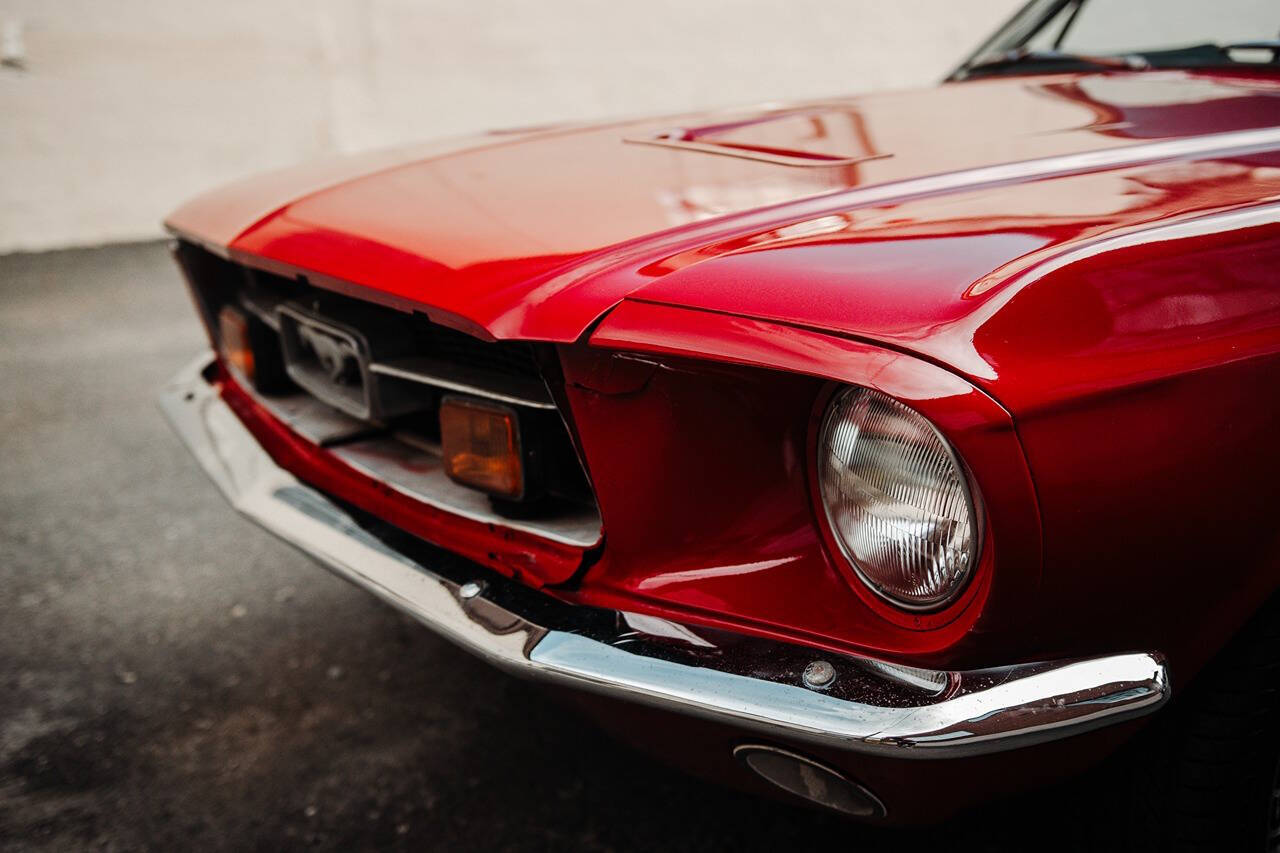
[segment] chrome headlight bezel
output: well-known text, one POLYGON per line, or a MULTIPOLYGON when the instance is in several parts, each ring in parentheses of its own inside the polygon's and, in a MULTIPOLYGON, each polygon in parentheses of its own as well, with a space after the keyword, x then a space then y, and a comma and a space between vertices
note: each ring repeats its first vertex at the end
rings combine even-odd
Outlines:
POLYGON ((924 414, 893 396, 870 387, 844 384, 828 395, 822 408, 815 437, 815 473, 816 495, 830 539, 839 553, 835 557, 846 563, 863 587, 898 610, 918 614, 933 613, 944 610, 962 596, 974 578, 983 552, 985 520, 980 499, 968 468, 949 440, 924 414), (855 552, 828 499, 827 478, 832 469, 830 440, 833 432, 847 416, 846 405, 851 397, 861 397, 890 408, 907 423, 918 430, 924 440, 932 442, 935 457, 946 461, 958 487, 958 496, 962 499, 968 534, 962 567, 954 571, 954 578, 936 595, 907 598, 895 593, 877 580, 875 571, 869 569, 855 552))

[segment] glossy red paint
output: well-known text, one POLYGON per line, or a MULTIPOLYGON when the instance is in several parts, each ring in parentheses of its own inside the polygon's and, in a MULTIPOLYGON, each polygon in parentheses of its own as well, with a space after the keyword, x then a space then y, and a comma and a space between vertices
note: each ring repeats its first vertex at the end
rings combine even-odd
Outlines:
POLYGON ((1009 414, 982 392, 948 371, 904 354, 823 333, 725 315, 627 301, 605 319, 589 340, 591 345, 659 355, 661 368, 642 392, 610 397, 574 386, 573 349, 564 353, 574 413, 579 422, 610 541, 606 554, 587 576, 583 598, 618 606, 617 595, 693 608, 711 597, 717 612, 754 619, 780 632, 803 625, 811 642, 921 657, 951 649, 969 632, 991 633, 1023 623, 1027 601, 1039 586, 1040 540, 1034 488, 1009 414), (937 613, 904 613, 870 593, 838 554, 813 495, 815 430, 834 382, 869 386, 909 403, 939 427, 970 466, 988 531, 975 579, 955 602, 937 613), (654 458, 628 449, 634 436, 603 425, 647 418, 642 434, 674 437, 658 458, 685 478, 646 486, 639 470, 654 458), (687 359, 733 363, 757 369, 707 370, 687 359), (760 460, 786 460, 765 483, 755 481, 770 471, 760 460), (751 496, 760 506, 720 500, 723 495, 751 496), (993 573, 1002 577, 997 601, 988 601, 993 573), (718 504, 732 514, 707 519, 706 506, 718 504), (806 510, 792 525, 783 525, 787 510, 806 510), (686 511, 666 510, 677 493, 686 511), (828 382, 796 382, 795 375, 815 377, 828 382))
MULTIPOLYGON (((904 316, 903 291, 847 278, 802 300, 788 284, 795 320, 867 334, 881 331, 867 321, 882 314, 909 335, 943 314, 969 307, 959 296, 973 280, 1030 251, 1129 223, 1157 221, 1189 206, 1181 196, 1199 186, 1201 206, 1221 205, 1226 188, 1213 176, 1199 177, 1185 165, 1208 157, 1170 157, 1152 144, 1183 141, 1219 131, 1226 111, 1232 131, 1274 127, 1280 119, 1274 78, 1155 72, 998 79, 761 110, 739 110, 458 142, 454 148, 369 156, 371 161, 296 170, 263 183, 289 193, 267 214, 264 188, 223 191, 179 209, 168 219, 171 228, 221 246, 240 259, 273 262, 362 286, 502 337, 571 342, 623 296, 664 279, 664 272, 722 254, 745 242, 758 249, 770 239, 820 238, 826 243, 932 236, 956 239, 901 247, 909 258, 973 258, 968 268, 945 266, 911 292, 918 309, 904 316), (789 151, 868 152, 887 156, 849 166, 783 166, 739 157, 624 143, 627 138, 652 136, 671 128, 789 151), (1138 185, 1098 158, 1099 153, 1129 163, 1138 185), (1139 192, 1144 174, 1170 192, 1139 192), (964 127, 966 133, 938 135, 938 126, 964 127), (863 311, 847 313, 848 299, 857 298, 863 311), (911 198, 924 207, 901 210, 911 198), (1008 172, 981 171, 1013 164, 1008 172), (1117 131, 1117 115, 1130 123, 1117 131)), ((882 246, 878 267, 887 277, 924 265, 906 263, 882 246)), ((1247 178, 1236 182, 1254 199, 1258 187, 1247 178)), ((822 266, 803 275, 821 283, 822 266)))
POLYGON ((1280 571, 1280 537, 1274 517, 1280 498, 1280 401, 1272 391, 1280 385, 1280 224, 1274 205, 1252 213, 1195 222, 1187 231, 1152 232, 1139 241, 1080 256, 1074 262, 1024 279, 1003 309, 975 331, 973 346, 1000 369, 988 386, 1014 409, 1041 498, 1045 543, 1044 629, 1060 649, 1091 650, 1103 643, 1130 648, 1143 643, 1168 650, 1183 678, 1197 670, 1276 587, 1280 571), (1026 322, 1050 309, 1059 322, 1033 334, 1026 322), (1083 615, 1108 629, 1081 636, 1075 629, 1083 615))
MULTIPOLYGON (((170 227, 238 259, 418 311, 480 336, 560 342, 569 407, 606 521, 600 560, 557 595, 831 647, 868 649, 906 661, 973 665, 1154 647, 1168 654, 1177 680, 1188 679, 1275 588, 1280 553, 1273 513, 1280 504, 1279 397, 1270 392, 1280 378, 1280 83, 1266 74, 1159 71, 992 78, 913 92, 495 137, 284 175, 194 202, 171 216, 170 227), (962 452, 987 509, 988 542, 977 577, 960 601, 919 625, 869 598, 832 557, 810 495, 810 436, 823 395, 835 381, 871 384, 916 404, 962 452), (699 151, 642 143, 663 135, 700 144, 699 151), (813 160, 788 165, 742 156, 813 160)), ((414 509, 388 498, 373 509, 453 549, 508 560, 462 526, 415 520, 414 509)), ((518 542, 510 552, 541 560, 536 543, 518 542)), ((295 448, 299 473, 321 462, 295 448)))

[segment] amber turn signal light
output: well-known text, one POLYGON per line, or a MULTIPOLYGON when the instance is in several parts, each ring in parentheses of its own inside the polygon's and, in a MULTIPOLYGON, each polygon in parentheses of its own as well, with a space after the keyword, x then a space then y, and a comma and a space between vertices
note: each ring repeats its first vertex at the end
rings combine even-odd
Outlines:
POLYGON ((501 406, 450 396, 443 400, 440 407, 441 445, 447 475, 456 482, 500 497, 516 500, 522 497, 524 490, 524 476, 518 427, 515 412, 501 406))
POLYGON ((251 382, 255 379, 255 359, 250 337, 249 321, 243 312, 230 305, 225 305, 218 313, 218 333, 221 352, 227 364, 251 382))

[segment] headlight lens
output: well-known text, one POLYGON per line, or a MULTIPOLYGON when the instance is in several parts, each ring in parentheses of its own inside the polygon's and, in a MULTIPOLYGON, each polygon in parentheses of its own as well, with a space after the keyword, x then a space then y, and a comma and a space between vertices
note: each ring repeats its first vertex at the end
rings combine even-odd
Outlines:
POLYGON ((903 608, 920 610, 938 607, 955 597, 966 581, 976 560, 980 531, 967 479, 950 445, 922 415, 887 395, 867 388, 849 387, 831 400, 820 429, 818 469, 822 501, 835 538, 859 576, 877 593, 903 608))

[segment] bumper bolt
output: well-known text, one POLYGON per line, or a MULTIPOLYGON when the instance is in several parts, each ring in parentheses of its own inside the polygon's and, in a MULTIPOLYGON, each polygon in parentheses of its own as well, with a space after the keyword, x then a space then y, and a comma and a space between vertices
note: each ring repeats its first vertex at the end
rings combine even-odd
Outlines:
POLYGON ((480 595, 484 587, 483 583, 479 581, 468 581, 458 588, 458 594, 461 599, 466 600, 474 599, 480 595))
POLYGON ((805 686, 811 689, 820 690, 829 687, 834 681, 836 677, 836 670, 832 664, 823 660, 816 660, 808 664, 803 672, 802 679, 805 686))

